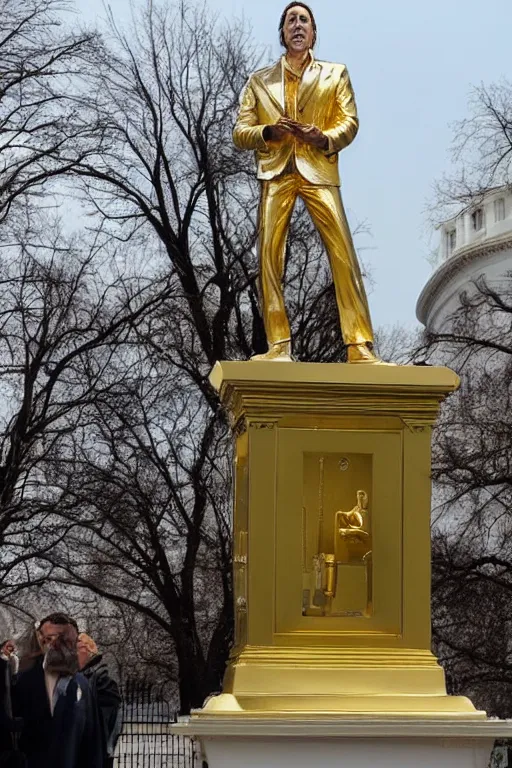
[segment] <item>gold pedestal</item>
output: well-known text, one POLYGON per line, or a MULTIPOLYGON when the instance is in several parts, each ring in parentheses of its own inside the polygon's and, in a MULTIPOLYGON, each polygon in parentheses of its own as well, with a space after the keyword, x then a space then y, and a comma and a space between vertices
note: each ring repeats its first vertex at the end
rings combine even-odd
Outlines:
POLYGON ((453 718, 483 718, 467 698, 447 696, 443 672, 430 650, 430 434, 441 401, 458 386, 457 376, 447 368, 333 364, 250 362, 218 362, 210 376, 230 416, 235 440, 234 576, 236 635, 221 695, 213 698, 195 716, 293 717, 296 712, 318 719, 329 713, 350 716, 453 718))

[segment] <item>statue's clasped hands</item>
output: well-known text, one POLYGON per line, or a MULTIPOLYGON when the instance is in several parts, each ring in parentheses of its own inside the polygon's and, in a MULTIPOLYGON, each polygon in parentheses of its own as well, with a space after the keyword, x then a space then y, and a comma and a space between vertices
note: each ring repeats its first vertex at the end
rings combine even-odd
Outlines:
POLYGON ((281 117, 276 124, 270 126, 271 130, 270 138, 274 140, 278 140, 282 138, 287 134, 291 134, 296 138, 305 143, 312 145, 321 149, 327 149, 328 145, 328 138, 319 128, 313 125, 305 124, 296 121, 286 117, 281 117))

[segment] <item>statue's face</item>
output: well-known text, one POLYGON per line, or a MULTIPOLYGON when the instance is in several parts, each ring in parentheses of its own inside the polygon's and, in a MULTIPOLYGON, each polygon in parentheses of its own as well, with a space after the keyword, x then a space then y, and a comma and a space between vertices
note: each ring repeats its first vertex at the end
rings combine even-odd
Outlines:
POLYGON ((311 18, 309 12, 301 6, 296 5, 290 8, 287 12, 283 28, 283 34, 286 50, 292 53, 303 53, 307 51, 312 47, 313 43, 314 32, 311 18))

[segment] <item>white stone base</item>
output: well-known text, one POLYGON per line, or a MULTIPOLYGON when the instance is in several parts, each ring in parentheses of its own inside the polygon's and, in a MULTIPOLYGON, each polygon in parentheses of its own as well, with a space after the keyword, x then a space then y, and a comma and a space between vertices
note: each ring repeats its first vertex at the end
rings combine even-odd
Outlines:
POLYGON ((491 720, 467 721, 399 720, 342 720, 335 718, 322 720, 243 718, 201 718, 188 720, 173 727, 172 731, 200 738, 209 768, 376 768, 487 768, 495 738, 512 737, 512 722, 491 720))
POLYGON ((384 768, 487 768, 494 740, 480 740, 476 743, 450 743, 439 740, 436 744, 433 740, 359 739, 324 739, 315 742, 298 739, 268 741, 244 739, 230 740, 204 739, 203 747, 209 768, 278 768, 368 768, 377 766, 384 768))

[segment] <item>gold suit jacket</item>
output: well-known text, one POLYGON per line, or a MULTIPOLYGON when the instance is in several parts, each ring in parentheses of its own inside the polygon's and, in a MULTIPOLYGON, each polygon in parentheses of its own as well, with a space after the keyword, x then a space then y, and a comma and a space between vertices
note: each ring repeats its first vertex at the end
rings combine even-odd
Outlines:
POLYGON ((266 125, 275 124, 280 117, 285 115, 284 98, 284 67, 282 58, 273 65, 254 72, 250 77, 241 95, 239 111, 233 133, 234 144, 241 150, 255 150, 257 163, 257 177, 262 180, 270 180, 281 174, 293 157, 295 166, 302 176, 313 184, 339 186, 338 153, 354 139, 359 126, 354 95, 345 65, 314 60, 313 55, 302 76, 297 99, 297 119, 301 122, 318 126, 329 138, 329 147, 325 151, 296 140, 291 135, 278 142, 266 142, 263 137, 263 131, 266 125))

